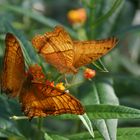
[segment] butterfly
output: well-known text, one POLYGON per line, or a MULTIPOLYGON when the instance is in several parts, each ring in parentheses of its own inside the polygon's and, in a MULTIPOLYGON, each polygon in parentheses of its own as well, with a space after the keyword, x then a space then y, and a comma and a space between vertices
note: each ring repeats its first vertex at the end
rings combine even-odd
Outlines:
POLYGON ((34 72, 29 70, 26 73, 25 68, 24 58, 20 44, 18 40, 13 34, 7 32, 5 42, 6 46, 3 64, 3 68, 1 80, 1 90, 9 96, 12 97, 18 97, 20 104, 21 102, 22 109, 25 115, 29 117, 30 119, 35 116, 44 117, 48 116, 49 115, 57 115, 69 113, 72 114, 84 114, 84 109, 79 100, 74 97, 70 94, 65 91, 61 90, 50 85, 45 83, 43 79, 44 78, 38 77, 40 76, 37 77, 39 70, 34 68, 34 72))
POLYGON ((114 37, 102 40, 82 41, 78 41, 72 40, 70 36, 62 26, 56 26, 52 32, 47 32, 43 35, 36 35, 34 38, 33 36, 32 43, 35 48, 36 48, 37 52, 43 56, 47 62, 55 67, 62 73, 77 73, 77 68, 78 68, 87 64, 91 63, 91 62, 96 60, 107 53, 117 44, 118 41, 119 40, 114 37))

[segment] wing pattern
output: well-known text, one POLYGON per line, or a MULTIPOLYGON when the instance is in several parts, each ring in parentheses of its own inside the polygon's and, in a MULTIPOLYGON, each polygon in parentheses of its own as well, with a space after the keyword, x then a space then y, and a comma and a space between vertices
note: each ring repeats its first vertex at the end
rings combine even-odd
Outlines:
POLYGON ((75 58, 74 56, 73 66, 76 68, 80 68, 78 67, 83 66, 92 62, 93 61, 97 60, 98 59, 102 56, 109 52, 112 48, 114 48, 118 41, 116 38, 112 37, 113 38, 104 39, 104 40, 88 41, 75 41, 73 42, 74 46, 74 50, 75 56, 74 54, 75 58))
POLYGON ((20 49, 20 45, 18 41, 13 34, 9 33, 7 33, 5 41, 6 46, 4 59, 3 64, 2 79, 1 84, 2 91, 9 95, 10 96, 14 97, 18 95, 23 82, 23 80, 25 76, 25 69, 24 60, 21 48, 20 49))
POLYGON ((34 116, 41 116, 45 117, 49 115, 53 115, 68 114, 66 113, 73 114, 82 114, 84 113, 84 109, 79 101, 74 97, 68 93, 64 91, 58 89, 48 85, 40 83, 33 83, 33 84, 29 86, 27 85, 23 86, 22 93, 21 91, 20 101, 22 104, 22 108, 25 114, 26 115, 30 118, 32 118, 34 116))
POLYGON ((33 38, 32 41, 33 46, 38 50, 38 53, 42 53, 41 54, 45 59, 47 62, 54 66, 58 69, 63 73, 67 72, 72 71, 72 70, 76 72, 76 69, 72 66, 74 54, 73 45, 73 43, 69 35, 62 27, 56 26, 53 32, 48 32, 43 35, 38 35, 33 38))

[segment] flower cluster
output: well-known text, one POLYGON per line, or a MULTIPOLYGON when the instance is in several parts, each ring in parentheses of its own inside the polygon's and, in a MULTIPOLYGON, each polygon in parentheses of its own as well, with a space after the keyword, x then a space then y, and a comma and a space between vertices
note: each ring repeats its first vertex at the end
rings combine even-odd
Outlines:
POLYGON ((50 86, 53 87, 54 87, 61 90, 65 90, 64 83, 61 82, 56 84, 56 86, 54 85, 54 81, 52 82, 48 80, 45 79, 45 74, 43 72, 42 67, 37 64, 30 66, 28 71, 27 74, 31 74, 33 77, 33 81, 45 83, 45 84, 50 86))
POLYGON ((48 85, 52 87, 54 87, 61 90, 65 90, 65 87, 63 82, 58 83, 55 85, 54 86, 54 81, 52 82, 48 80, 46 80, 46 85, 48 85))

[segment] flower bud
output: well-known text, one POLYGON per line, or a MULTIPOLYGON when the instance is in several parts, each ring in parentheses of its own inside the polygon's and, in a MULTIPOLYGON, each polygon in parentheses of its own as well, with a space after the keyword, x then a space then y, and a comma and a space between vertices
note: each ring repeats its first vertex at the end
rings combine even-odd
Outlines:
POLYGON ((87 18, 86 11, 84 8, 80 8, 75 10, 70 10, 67 15, 68 19, 71 24, 84 24, 87 18))
POLYGON ((90 79, 94 77, 95 77, 96 73, 96 71, 89 68, 86 68, 85 72, 84 70, 84 76, 86 79, 90 79))
POLYGON ((54 81, 52 82, 48 80, 46 80, 46 85, 48 85, 52 87, 54 87, 54 81))
POLYGON ((61 83, 56 84, 56 88, 60 89, 61 90, 65 90, 65 88, 63 84, 65 83, 59 82, 61 83))

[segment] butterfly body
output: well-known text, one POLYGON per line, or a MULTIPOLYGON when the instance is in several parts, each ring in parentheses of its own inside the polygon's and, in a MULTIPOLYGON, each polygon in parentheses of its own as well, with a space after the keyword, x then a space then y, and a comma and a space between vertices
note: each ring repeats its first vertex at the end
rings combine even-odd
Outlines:
POLYGON ((38 53, 42 55, 48 63, 52 65, 58 69, 61 73, 77 73, 79 67, 83 66, 92 62, 98 59, 102 56, 106 54, 108 52, 117 44, 118 40, 115 38, 114 37, 102 40, 84 41, 73 41, 69 35, 65 30, 64 28, 60 26, 56 26, 54 30, 55 31, 45 33, 44 35, 38 35, 33 38, 32 41, 33 46, 37 49, 38 53))

